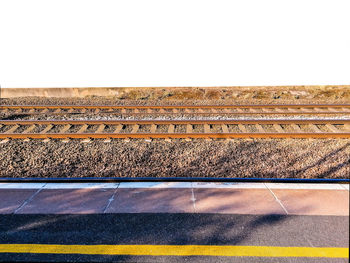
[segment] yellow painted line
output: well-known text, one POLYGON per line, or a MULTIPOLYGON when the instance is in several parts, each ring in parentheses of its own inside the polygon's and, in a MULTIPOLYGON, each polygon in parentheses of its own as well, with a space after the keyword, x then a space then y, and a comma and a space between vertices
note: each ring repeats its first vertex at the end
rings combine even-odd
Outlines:
POLYGON ((219 246, 197 245, 65 245, 43 244, 0 244, 0 253, 36 253, 59 254, 76 254, 99 255, 127 255, 150 256, 224 256, 257 257, 310 257, 333 258, 349 258, 349 248, 319 247, 284 247, 262 246, 219 246))

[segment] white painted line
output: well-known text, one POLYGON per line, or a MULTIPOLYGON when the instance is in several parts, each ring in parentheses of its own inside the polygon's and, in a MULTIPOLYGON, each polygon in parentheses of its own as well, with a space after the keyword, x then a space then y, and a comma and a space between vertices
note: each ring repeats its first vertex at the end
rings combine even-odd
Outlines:
POLYGON ((0 189, 39 189, 43 187, 46 183, 0 183, 0 189))
POLYGON ((243 183, 219 182, 215 183, 207 182, 133 182, 111 183, 70 183, 0 183, 0 189, 37 189, 41 188, 46 189, 83 189, 88 188, 95 189, 128 188, 200 188, 233 189, 298 189, 323 190, 321 189, 330 190, 349 190, 349 184, 310 184, 302 183, 304 184, 280 183, 243 183))
POLYGON ((47 183, 44 188, 45 189, 84 189, 88 188, 91 189, 95 189, 118 188, 119 183, 47 183))
POLYGON ((342 184, 316 184, 302 183, 298 184, 290 183, 265 183, 266 186, 270 189, 303 189, 308 190, 306 189, 315 190, 344 190, 344 188, 340 185, 342 184))
POLYGON ((345 189, 349 191, 349 184, 341 184, 341 186, 345 189))
POLYGON ((119 188, 192 188, 192 183, 190 182, 123 182, 125 183, 121 182, 119 188))
POLYGON ((193 182, 192 186, 194 187, 192 188, 216 188, 243 189, 266 189, 266 186, 262 183, 237 183, 225 182, 210 183, 204 182, 193 182))

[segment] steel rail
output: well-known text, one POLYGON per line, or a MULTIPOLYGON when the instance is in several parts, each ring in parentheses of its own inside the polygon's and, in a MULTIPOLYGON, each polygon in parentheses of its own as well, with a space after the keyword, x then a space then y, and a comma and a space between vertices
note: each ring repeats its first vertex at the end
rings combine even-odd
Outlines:
POLYGON ((0 106, 0 109, 36 109, 70 109, 74 108, 79 109, 177 109, 212 109, 241 108, 350 108, 350 104, 260 104, 262 105, 254 104, 250 105, 148 105, 86 105, 4 105, 0 106))
POLYGON ((350 114, 350 104, 279 104, 271 105, 267 104, 261 105, 254 104, 252 105, 8 105, 0 106, 0 110, 7 112, 17 110, 9 113, 16 115, 29 115, 52 114, 56 115, 69 114, 117 114, 125 116, 156 115, 174 115, 178 114, 185 115, 211 115, 215 114, 226 115, 297 115, 321 115, 350 114))
POLYGON ((224 182, 237 183, 300 183, 311 184, 315 183, 326 184, 350 184, 350 179, 315 178, 311 179, 301 178, 234 178, 199 177, 75 177, 63 178, 59 177, 49 178, 37 178, 39 177, 20 178, 0 177, 0 183, 79 183, 109 183, 132 182, 219 182, 226 183, 224 182))
POLYGON ((0 126, 10 126, 10 129, 0 131, 0 138, 7 139, 24 139, 28 138, 37 139, 41 139, 50 138, 55 139, 74 138, 78 139, 95 138, 127 138, 125 139, 136 138, 155 139, 160 138, 164 139, 177 138, 208 138, 219 139, 242 138, 350 138, 350 119, 321 119, 303 119, 299 120, 291 119, 275 120, 277 119, 265 120, 254 119, 250 120, 228 120, 0 120, 0 126), (169 125, 167 132, 156 132, 158 125, 169 125), (204 125, 204 132, 193 132, 193 125, 204 125), (175 132, 174 128, 178 125, 186 125, 186 132, 175 132), (311 125, 314 132, 307 132, 297 125, 311 125), (227 125, 237 125, 239 132, 230 132, 227 125), (117 126, 113 132, 104 132, 106 125, 111 126, 117 126), (93 132, 86 132, 88 127, 95 125, 99 125, 98 129, 93 132), (264 125, 274 125, 273 128, 276 132, 265 131, 264 125), (150 125, 150 131, 139 131, 139 126, 150 125), (14 133, 18 128, 27 125, 31 126, 24 131, 14 133), (31 132, 38 126, 47 126, 44 130, 37 132, 31 132), (64 126, 57 132, 48 132, 55 126, 64 126), (211 125, 221 125, 221 132, 213 130, 211 125), (74 126, 81 126, 77 132, 67 132, 74 126), (255 131, 251 132, 245 125, 255 125, 255 131), (284 129, 281 125, 290 125, 292 132, 284 129), (324 125, 329 132, 320 129, 317 125, 324 125), (123 129, 129 124, 132 128, 132 132, 123 129), (343 125, 345 129, 340 130, 335 125, 343 125))
POLYGON ((183 139, 187 138, 192 139, 207 139, 205 138, 220 139, 245 138, 350 138, 350 132, 341 132, 337 133, 333 132, 307 133, 292 133, 288 132, 280 133, 274 133, 268 132, 264 133, 252 132, 243 132, 241 133, 47 133, 43 134, 37 133, 16 133, 0 134, 0 139, 45 139, 106 139, 110 138, 125 139, 183 139))
POLYGON ((7 125, 31 125, 35 124, 40 125, 46 125, 50 124, 57 125, 63 125, 67 124, 78 125, 98 125, 103 124, 107 125, 128 124, 134 124, 147 125, 151 124, 162 125, 168 125, 173 124, 177 125, 194 124, 209 124, 213 125, 218 124, 350 124, 350 119, 268 119, 262 119, 241 120, 237 119, 221 120, 212 120, 208 119, 198 120, 123 120, 118 120, 0 120, 0 124, 7 125))
MULTIPOLYGON (((215 111, 207 112, 125 112, 105 111, 101 111, 98 113, 99 115, 110 114, 126 116, 133 116, 158 115, 167 116, 174 115, 172 116, 181 115, 226 115, 224 116, 231 115, 339 115, 350 114, 350 110, 348 111, 285 111, 281 112, 271 111, 246 112, 219 112, 215 111)), ((46 112, 46 114, 62 115, 73 114, 84 114, 77 112, 46 112)), ((20 113, 14 113, 14 115, 39 115, 44 113, 38 112, 24 112, 20 113)), ((89 114, 95 114, 94 112, 89 114)))

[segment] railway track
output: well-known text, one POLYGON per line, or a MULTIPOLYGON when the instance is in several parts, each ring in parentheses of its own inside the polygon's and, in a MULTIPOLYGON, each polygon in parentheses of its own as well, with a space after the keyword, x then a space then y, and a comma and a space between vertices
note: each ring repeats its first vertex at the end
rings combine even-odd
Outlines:
POLYGON ((294 119, 248 120, 235 120, 232 119, 228 120, 0 120, 0 139, 83 139, 102 138, 106 139, 119 138, 129 139, 133 138, 154 139, 173 139, 177 138, 192 139, 198 138, 211 139, 252 138, 350 138, 350 120, 338 119, 308 119, 298 120, 294 119))
POLYGON ((124 106, 120 105, 116 106, 110 105, 97 105, 93 106, 89 105, 56 105, 52 106, 46 105, 6 105, 0 106, 0 113, 23 115, 46 114, 115 114, 130 115, 157 114, 168 115, 177 114, 186 115, 190 114, 199 115, 217 114, 224 115, 250 115, 254 114, 271 115, 321 115, 325 114, 329 115, 340 114, 350 114, 350 104, 342 104, 336 105, 332 104, 306 105, 298 105, 295 104, 291 105, 213 105, 181 106, 177 105, 171 106, 146 106, 132 105, 124 106))

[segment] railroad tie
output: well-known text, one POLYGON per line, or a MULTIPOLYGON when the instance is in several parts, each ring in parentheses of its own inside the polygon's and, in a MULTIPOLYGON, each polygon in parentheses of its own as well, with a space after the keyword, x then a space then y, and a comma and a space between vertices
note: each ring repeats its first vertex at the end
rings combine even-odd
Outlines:
POLYGON ((32 125, 30 125, 27 129, 22 132, 24 134, 30 133, 31 131, 35 129, 36 125, 34 124, 32 125))
POLYGON ((248 133, 247 129, 246 129, 245 125, 239 124, 238 125, 239 130, 243 133, 248 133))
POLYGON ((54 125, 50 124, 48 125, 47 125, 45 129, 39 132, 42 134, 45 134, 46 133, 54 127, 52 126, 54 125))
POLYGON ((118 124, 115 129, 113 133, 120 133, 121 129, 122 131, 123 125, 122 124, 118 124))
POLYGON ((204 132, 206 133, 210 133, 211 132, 210 125, 208 124, 204 124, 204 132))
MULTIPOLYGON (((192 133, 193 132, 193 128, 192 124, 187 124, 186 127, 186 133, 192 133)), ((185 141, 191 141, 193 140, 189 137, 185 138, 185 141)))
POLYGON ((153 124, 152 123, 150 130, 151 133, 155 133, 157 128, 157 125, 153 124))
POLYGON ((281 125, 279 124, 273 124, 273 126, 277 132, 282 133, 284 133, 285 132, 281 125))
POLYGON ((175 129, 175 125, 171 124, 170 124, 168 128, 168 133, 174 133, 175 129))
POLYGON ((323 131, 319 129, 317 125, 313 124, 310 124, 311 128, 315 131, 313 132, 320 133, 323 131))
POLYGON ((339 130, 332 124, 326 124, 326 127, 330 130, 335 133, 339 132, 339 130))
POLYGON ((70 129, 71 127, 71 125, 69 124, 68 124, 64 125, 64 127, 58 132, 60 133, 64 133, 70 129))
POLYGON ((186 127, 186 133, 192 133, 193 131, 193 125, 191 124, 187 124, 186 127))
POLYGON ((137 133, 137 132, 139 129, 139 125, 138 124, 134 124, 132 129, 132 133, 137 133))
POLYGON ((86 124, 82 125, 82 126, 78 131, 77 133, 83 133, 87 130, 88 126, 89 125, 86 124))
MULTIPOLYGON (((209 124, 204 124, 204 133, 210 133, 211 131, 211 129, 209 124)), ((208 137, 209 138, 205 138, 205 140, 209 141, 213 140, 212 139, 208 137)))
MULTIPOLYGON (((171 124, 170 124, 168 128, 168 133, 172 134, 173 132, 174 134, 175 129, 175 125, 171 124)), ((166 138, 165 141, 170 142, 171 142, 171 138, 166 138)))
POLYGON ((266 133, 266 132, 260 124, 257 124, 255 125, 259 133, 266 133))
POLYGON ((222 124, 221 126, 223 133, 229 133, 228 126, 226 124, 222 124))
POLYGON ((14 133, 20 126, 17 124, 16 124, 8 130, 3 133, 7 134, 14 133))
POLYGON ((100 124, 95 132, 96 133, 102 133, 105 128, 105 126, 106 125, 102 124, 101 125, 100 124))
POLYGON ((299 125, 292 123, 294 124, 291 124, 292 129, 296 132, 298 133, 302 132, 302 131, 299 125))

